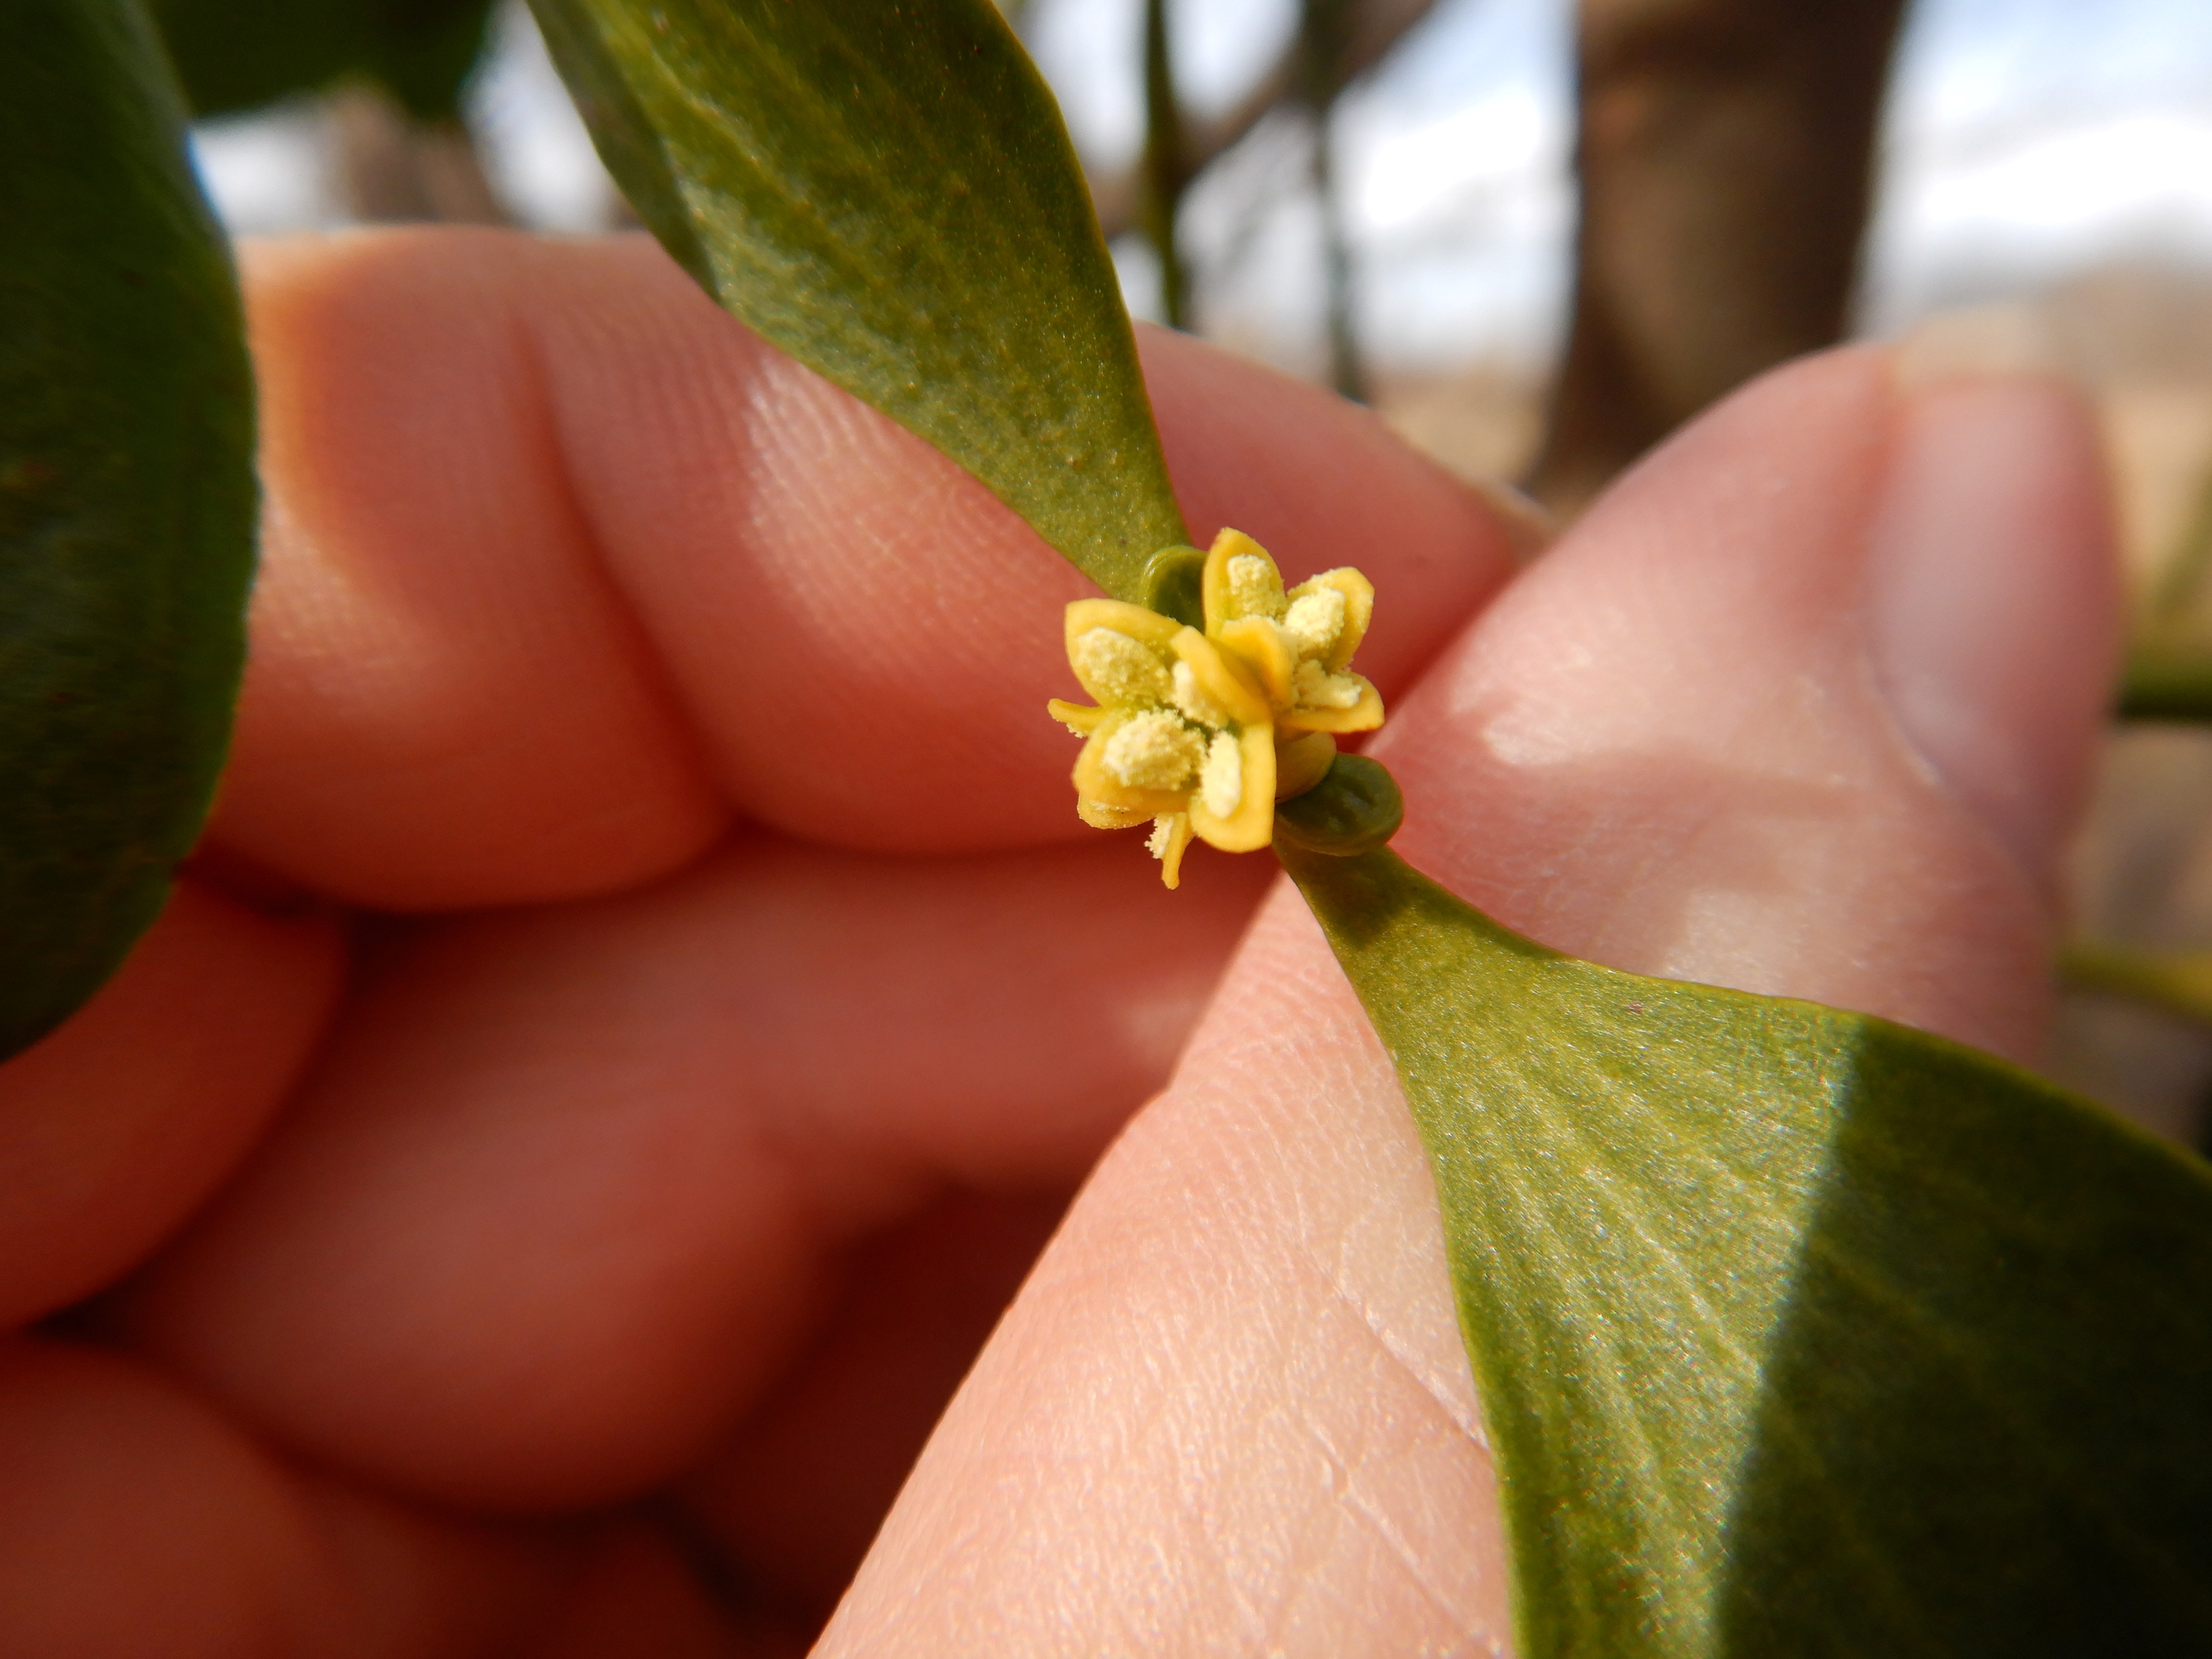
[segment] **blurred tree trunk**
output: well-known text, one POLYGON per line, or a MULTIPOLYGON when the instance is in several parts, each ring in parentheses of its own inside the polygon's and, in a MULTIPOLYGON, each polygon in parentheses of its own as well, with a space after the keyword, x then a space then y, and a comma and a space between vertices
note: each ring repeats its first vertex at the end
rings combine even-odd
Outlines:
POLYGON ((394 99, 375 86, 355 82, 331 93, 327 105, 338 184, 349 216, 364 222, 422 221, 497 224, 507 222, 467 129, 459 119, 420 120, 410 116, 394 99))
POLYGON ((1656 441, 1741 382, 1778 362, 1837 340, 1844 330, 1870 195, 1874 134, 1903 0, 1581 0, 1578 165, 1581 199, 1573 324, 1545 444, 1529 485, 1550 506, 1571 513, 1656 441))

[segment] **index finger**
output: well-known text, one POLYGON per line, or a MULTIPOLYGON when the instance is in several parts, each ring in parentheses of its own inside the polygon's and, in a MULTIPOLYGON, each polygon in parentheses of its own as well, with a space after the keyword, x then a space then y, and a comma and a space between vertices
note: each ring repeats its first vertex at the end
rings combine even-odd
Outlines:
MULTIPOLYGON (((1081 833, 1065 777, 1073 752, 1041 703, 1065 686, 1059 608, 1093 589, 975 481, 923 443, 764 344, 713 306, 650 242, 556 243, 495 233, 391 233, 264 246, 246 265, 264 402, 268 547, 235 752, 214 836, 220 846, 321 893, 386 908, 446 908, 548 899, 630 885, 686 862, 738 814, 814 840, 885 850, 943 852, 1036 844, 1081 833)), ((1354 563, 1378 580, 1383 600, 1361 664, 1389 695, 1433 653, 1511 568, 1508 536, 1477 495, 1396 444, 1366 412, 1170 335, 1150 337, 1146 359, 1176 484, 1200 540, 1226 520, 1259 537, 1291 574, 1354 563)))

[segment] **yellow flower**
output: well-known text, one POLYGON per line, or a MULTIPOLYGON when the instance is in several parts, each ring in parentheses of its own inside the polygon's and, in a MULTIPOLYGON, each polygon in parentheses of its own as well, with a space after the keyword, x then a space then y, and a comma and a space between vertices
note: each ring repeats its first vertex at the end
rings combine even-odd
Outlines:
POLYGON ((1382 723, 1382 706, 1372 686, 1347 666, 1372 614, 1373 588, 1355 569, 1326 572, 1286 593, 1273 562, 1248 536, 1224 529, 1207 556, 1202 577, 1204 633, 1144 607, 1112 600, 1081 600, 1067 607, 1065 634, 1071 667, 1097 707, 1051 701, 1049 712, 1087 740, 1074 769, 1079 816, 1098 828, 1122 828, 1153 821, 1150 848, 1162 862, 1165 885, 1177 886, 1182 856, 1193 836, 1227 852, 1253 851, 1272 842, 1274 802, 1309 789, 1329 769, 1336 733, 1370 730, 1382 723))
POLYGON ((1248 669, 1267 696, 1275 726, 1283 733, 1355 733, 1377 729, 1386 718, 1379 694, 1364 678, 1350 672, 1348 664, 1372 621, 1374 587, 1358 570, 1346 568, 1319 574, 1286 592, 1273 560, 1248 535, 1224 528, 1209 550, 1201 580, 1206 635, 1248 669))
POLYGON ((1267 700, 1245 669, 1198 630, 1138 605, 1103 599, 1078 601, 1066 611, 1066 634, 1070 665, 1098 706, 1087 708, 1054 700, 1049 711, 1087 739, 1074 770, 1079 815, 1094 826, 1117 829, 1153 820, 1152 848, 1170 887, 1177 884, 1181 857, 1193 833, 1225 851, 1248 851, 1270 844, 1276 779, 1274 735, 1267 700))

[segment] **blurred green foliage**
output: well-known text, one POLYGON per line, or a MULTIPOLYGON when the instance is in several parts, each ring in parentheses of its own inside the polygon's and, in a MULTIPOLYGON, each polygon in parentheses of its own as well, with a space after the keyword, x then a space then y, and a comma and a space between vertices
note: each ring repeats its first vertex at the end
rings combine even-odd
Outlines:
POLYGON ((154 0, 154 11, 195 114, 204 117, 243 112, 324 88, 349 76, 363 78, 386 89, 410 115, 422 121, 458 120, 464 87, 483 51, 491 15, 489 0, 154 0))

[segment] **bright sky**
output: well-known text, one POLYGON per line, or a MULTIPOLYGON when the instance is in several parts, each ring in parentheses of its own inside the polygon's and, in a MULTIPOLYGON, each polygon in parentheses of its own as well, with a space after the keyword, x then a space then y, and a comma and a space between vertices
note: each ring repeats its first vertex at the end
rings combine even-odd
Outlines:
MULTIPOLYGON (((1935 304, 2029 289, 2112 258, 2154 258, 2212 269, 2212 4, 2203 0, 1917 0, 1887 119, 1880 210, 1871 240, 1863 310, 1870 327, 1891 329, 1935 304)), ((1363 332, 1379 360, 1421 363, 1480 357, 1532 362, 1550 355, 1560 325, 1571 228, 1569 0, 1446 0, 1340 112, 1340 151, 1359 270, 1363 332)), ((1293 136, 1258 138, 1193 196, 1189 234, 1210 279, 1200 297, 1208 325, 1246 348, 1304 367, 1318 334, 1317 228, 1293 136)), ((473 112, 500 188, 524 220, 553 229, 589 229, 602 221, 607 185, 518 3, 502 19, 499 53, 475 93, 473 112)), ((1086 155, 1108 164, 1133 150, 1142 123, 1137 60, 1143 0, 1033 0, 1027 34, 1086 155)), ((240 229, 333 222, 312 120, 298 112, 206 129, 200 152, 220 205, 240 229)), ((1295 0, 1179 0, 1176 48, 1186 95, 1201 109, 1224 106, 1288 36, 1295 0)), ((1123 261, 1133 301, 1142 307, 1152 280, 1140 251, 1123 261)))

